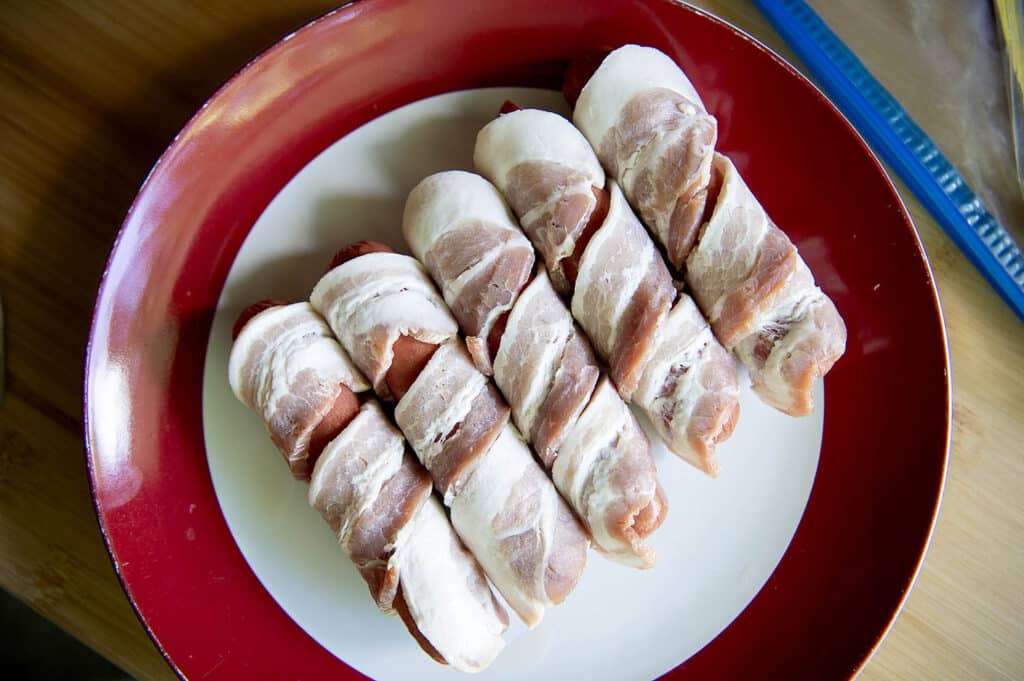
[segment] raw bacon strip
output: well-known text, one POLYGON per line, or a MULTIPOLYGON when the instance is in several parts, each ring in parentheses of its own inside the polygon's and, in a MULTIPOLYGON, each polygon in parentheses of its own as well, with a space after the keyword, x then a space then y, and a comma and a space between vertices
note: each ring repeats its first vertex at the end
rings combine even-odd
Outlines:
POLYGON ((728 438, 734 429, 739 409, 736 369, 731 356, 720 346, 689 296, 679 293, 672 307, 673 285, 663 262, 619 190, 613 182, 609 215, 585 251, 572 303, 573 313, 613 366, 622 367, 612 374, 621 394, 625 394, 646 413, 670 451, 714 477, 719 472, 714 445, 728 438), (680 375, 693 372, 685 381, 680 375))
POLYGON ((552 469, 552 474, 559 488, 583 517, 592 518, 590 525, 595 543, 605 549, 612 558, 635 567, 650 567, 655 562, 655 551, 642 542, 661 522, 667 509, 667 503, 657 481, 647 439, 626 405, 621 400, 607 377, 602 377, 589 404, 566 440, 552 469))
POLYGON ((398 555, 397 562, 401 577, 395 608, 408 626, 410 619, 450 665, 459 671, 476 672, 486 669, 505 645, 501 635, 507 628, 508 618, 506 611, 497 601, 480 566, 456 534, 440 502, 431 494, 419 515, 415 529, 406 540, 404 551, 398 555))
POLYGON ((545 606, 562 602, 576 585, 586 559, 587 540, 576 518, 533 458, 513 426, 507 425, 451 505, 451 520, 475 555, 491 557, 491 561, 481 560, 491 580, 528 627, 533 628, 540 622, 545 606))
MULTIPOLYGON (((485 669, 505 645, 501 635, 509 623, 506 613, 495 599, 478 564, 459 541, 433 494, 429 474, 409 455, 401 438, 374 400, 360 405, 354 393, 370 388, 330 333, 329 329, 308 303, 266 306, 256 315, 243 314, 229 362, 232 386, 240 400, 262 414, 272 435, 290 421, 324 432, 327 443, 312 469, 308 502, 320 512, 367 583, 377 606, 388 615, 398 613, 423 649, 436 660, 468 672, 485 669)), ((287 437, 273 437, 288 459, 287 437)))
MULTIPOLYGON (((608 556, 637 567, 651 567, 656 553, 642 542, 662 522, 667 508, 657 484, 656 473, 648 441, 628 408, 617 395, 602 401, 604 422, 600 437, 588 439, 579 431, 593 427, 581 420, 581 414, 597 412, 592 397, 600 372, 591 349, 573 322, 571 314, 542 271, 526 286, 509 287, 494 269, 479 283, 483 289, 513 290, 511 298, 500 302, 502 310, 512 307, 497 342, 498 347, 493 364, 495 381, 510 403, 519 429, 526 435, 546 468, 551 469, 556 486, 588 527, 597 547, 608 556), (565 465, 559 464, 562 444, 572 438, 577 443, 565 465), (636 528, 636 518, 649 517, 642 531, 636 528)), ((409 242, 449 301, 457 300, 461 284, 458 269, 443 265, 457 257, 467 261, 482 260, 498 237, 513 232, 530 252, 532 263, 532 248, 513 221, 498 191, 487 180, 470 173, 454 171, 429 176, 412 191, 406 205, 403 228, 409 242), (474 238, 451 242, 452 225, 473 224, 474 238), (490 219, 479 219, 485 205, 490 219)), ((471 320, 491 316, 497 303, 492 299, 474 296, 471 307, 456 314, 465 333, 472 333, 471 320)), ((479 390, 467 372, 455 376, 456 358, 439 359, 444 347, 431 362, 449 366, 450 380, 468 394, 479 390)), ((429 414, 431 395, 447 392, 430 388, 411 402, 429 414)), ((424 449, 431 449, 430 433, 426 433, 424 449)))
POLYGON ((732 357, 715 338, 710 327, 692 299, 681 295, 660 332, 663 340, 649 362, 633 400, 645 406, 645 410, 658 433, 671 449, 681 454, 689 463, 713 476, 718 475, 719 467, 714 457, 716 444, 733 432, 739 413, 736 370, 732 357))
POLYGON ((563 271, 573 314, 611 368, 611 375, 621 396, 642 407, 671 451, 714 476, 718 470, 713 446, 731 435, 738 412, 738 388, 732 359, 712 337, 705 321, 698 326, 674 324, 696 308, 687 294, 678 293, 661 255, 613 182, 604 191, 604 176, 596 157, 583 135, 565 119, 551 112, 521 110, 499 116, 479 132, 474 156, 477 167, 504 192, 551 272, 563 271), (593 198, 593 207, 566 220, 557 208, 585 195, 593 198), (545 231, 526 227, 528 215, 539 215, 545 231), (555 252, 544 244, 569 240, 573 248, 555 252), (593 184, 583 187, 573 178, 587 176, 593 184), (527 191, 517 177, 533 177, 527 191), (603 216, 600 210, 602 196, 609 196, 603 216), (682 373, 690 373, 688 381, 679 382, 682 373))
POLYGON ((509 410, 497 395, 490 383, 473 365, 461 344, 452 341, 439 347, 408 391, 398 402, 395 412, 396 421, 427 468, 432 472, 439 491, 449 506, 458 494, 482 457, 491 447, 508 422, 509 410))
POLYGON ((538 624, 547 605, 560 603, 576 584, 586 561, 587 536, 508 420, 508 408, 478 370, 454 332, 456 325, 422 268, 411 257, 377 251, 356 257, 331 270, 314 289, 311 299, 316 308, 324 311, 342 345, 353 348, 353 359, 360 368, 377 373, 378 393, 397 398, 396 420, 450 508, 453 525, 503 596, 530 628, 538 624), (436 347, 404 395, 390 389, 392 369, 407 373, 409 361, 400 339, 410 337, 421 345, 431 338, 436 347), (387 308, 396 296, 402 296, 401 317, 387 308))
POLYGON ((656 49, 627 44, 607 56, 581 91, 574 112, 573 121, 590 141, 609 174, 616 178, 642 218, 666 249, 669 262, 680 270, 696 239, 707 198, 712 156, 717 138, 717 121, 707 111, 693 86, 672 60, 656 49))
POLYGON ((407 452, 401 438, 375 401, 368 401, 352 424, 326 448, 314 471, 309 493, 310 503, 320 511, 369 585, 380 607, 385 611, 404 610, 433 649, 452 666, 463 671, 477 671, 487 666, 504 644, 500 637, 508 622, 507 615, 493 597, 482 571, 454 533, 439 502, 432 496, 430 476, 407 452))
POLYGON ((496 381, 513 408, 517 424, 522 432, 526 433, 545 466, 550 469, 563 442, 589 401, 601 373, 589 344, 576 327, 565 305, 553 289, 546 275, 542 271, 519 297, 509 317, 495 362, 496 381))
POLYGON ((335 340, 330 330, 307 302, 289 305, 277 305, 264 309, 246 322, 234 343, 229 362, 229 380, 234 393, 242 403, 261 414, 271 438, 285 458, 294 477, 308 481, 317 452, 311 450, 313 434, 342 395, 366 391, 370 387, 335 340))
POLYGON ((609 213, 603 224, 590 241, 579 264, 579 273, 572 298, 572 310, 602 355, 607 358, 616 385, 625 399, 631 399, 643 371, 656 348, 660 329, 677 295, 672 279, 653 243, 633 214, 617 186, 612 185, 609 213))
POLYGON ((492 185, 469 173, 453 171, 433 175, 422 181, 408 197, 404 223, 405 236, 414 254, 430 271, 439 273, 446 283, 442 288, 444 298, 465 334, 467 346, 481 372, 491 376, 493 359, 487 340, 499 319, 511 309, 514 300, 531 276, 535 260, 533 248, 514 222, 500 194, 492 185), (481 186, 474 192, 460 191, 460 187, 479 179, 481 186))
POLYGON ((373 252, 355 258, 328 272, 317 285, 311 297, 312 305, 322 313, 344 348, 349 351, 353 360, 371 380, 375 391, 386 400, 394 397, 385 379, 392 363, 395 344, 403 335, 431 345, 438 345, 456 336, 459 330, 446 305, 424 274, 422 267, 416 260, 391 253, 373 252))
POLYGON ((846 328, 832 301, 816 286, 812 275, 789 238, 769 219, 727 158, 714 152, 715 125, 686 76, 670 58, 655 49, 629 45, 610 53, 582 88, 573 118, 668 254, 671 264, 685 272, 686 281, 719 340, 748 366, 755 392, 767 403, 795 417, 812 411, 811 389, 816 378, 824 376, 845 350, 846 328))
POLYGON ((562 295, 571 295, 573 275, 565 269, 584 236, 588 223, 598 208, 599 196, 593 189, 603 189, 606 183, 604 172, 588 144, 559 144, 565 121, 554 114, 526 109, 501 116, 478 132, 473 162, 477 169, 501 189, 530 239, 547 265, 554 288, 562 295))
POLYGON ((846 327, 833 302, 815 285, 813 276, 787 236, 772 222, 727 157, 716 152, 714 162, 716 201, 710 218, 703 227, 698 244, 687 260, 687 274, 696 298, 722 342, 748 366, 755 392, 767 403, 793 416, 805 415, 813 409, 811 391, 814 380, 825 375, 845 351, 846 327))

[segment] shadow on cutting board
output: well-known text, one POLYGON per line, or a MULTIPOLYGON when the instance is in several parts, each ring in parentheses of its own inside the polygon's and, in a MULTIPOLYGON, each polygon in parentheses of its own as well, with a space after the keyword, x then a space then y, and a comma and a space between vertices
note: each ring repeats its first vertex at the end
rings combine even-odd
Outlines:
POLYGON ((131 678, 111 663, 15 598, 0 588, 0 661, 5 678, 30 680, 39 679, 75 679, 79 681, 130 681, 131 678))

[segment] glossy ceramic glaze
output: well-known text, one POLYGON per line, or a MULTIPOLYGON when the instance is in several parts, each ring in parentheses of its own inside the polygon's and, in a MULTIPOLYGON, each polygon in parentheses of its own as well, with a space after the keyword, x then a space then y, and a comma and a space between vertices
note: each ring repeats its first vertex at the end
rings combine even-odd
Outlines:
POLYGON ((221 89, 178 136, 143 186, 115 244, 97 302, 86 373, 86 435, 97 510, 118 574, 143 621, 174 667, 189 678, 343 678, 357 676, 294 624, 259 583, 233 541, 213 492, 203 444, 202 369, 214 309, 235 255, 253 223, 288 180, 321 151, 355 127, 399 106, 441 92, 491 85, 557 87, 567 59, 631 41, 657 46, 679 60, 720 122, 720 149, 730 155, 774 219, 787 231, 848 323, 848 352, 827 379, 824 433, 819 468, 805 513, 784 559, 752 602, 719 636, 675 671, 672 678, 845 677, 857 670, 884 634, 910 588, 929 538, 941 493, 948 444, 950 399, 945 339, 932 279, 907 213, 881 168, 846 122, 808 82, 753 39, 697 11, 660 0, 585 3, 566 0, 524 0, 466 5, 455 14, 444 0, 367 0, 339 10, 276 45, 221 89))

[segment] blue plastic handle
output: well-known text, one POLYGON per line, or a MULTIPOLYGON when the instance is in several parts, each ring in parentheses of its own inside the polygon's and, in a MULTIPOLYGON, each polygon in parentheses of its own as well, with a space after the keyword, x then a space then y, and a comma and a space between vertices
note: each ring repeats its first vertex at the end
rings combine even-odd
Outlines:
POLYGON ((890 93, 874 78, 852 52, 803 0, 754 0, 755 4, 803 62, 835 104, 910 188, 952 239, 1023 321, 1024 317, 1024 257, 1012 238, 987 210, 959 173, 890 93))

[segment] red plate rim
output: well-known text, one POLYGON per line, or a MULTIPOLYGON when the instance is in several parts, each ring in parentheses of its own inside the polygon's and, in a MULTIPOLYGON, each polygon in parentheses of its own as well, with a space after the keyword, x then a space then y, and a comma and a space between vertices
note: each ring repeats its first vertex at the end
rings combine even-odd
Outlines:
MULTIPOLYGON (((213 294, 189 289, 188 274, 182 271, 174 284, 161 291, 168 296, 167 309, 149 309, 147 317, 142 294, 150 293, 151 277, 136 282, 127 272, 125 260, 143 253, 152 263, 166 255, 155 248, 148 252, 145 238, 155 232, 154 223, 167 215, 168 204, 183 198, 181 186, 169 186, 173 171, 167 170, 167 165, 178 166, 198 137, 201 137, 216 121, 211 124, 211 117, 240 104, 236 98, 254 93, 245 88, 268 78, 267 71, 283 58, 301 58, 294 53, 295 46, 308 38, 321 38, 331 30, 347 30, 352 35, 356 29, 351 28, 358 20, 367 25, 367 29, 388 29, 387 21, 412 11, 405 0, 363 0, 348 4, 321 17, 286 37, 258 56, 227 81, 190 120, 175 138, 150 171, 130 209, 113 245, 110 257, 100 283, 86 354, 84 421, 89 482, 102 535, 114 568, 137 616, 158 649, 178 676, 187 677, 178 660, 191 669, 210 666, 207 673, 219 667, 223 675, 230 676, 231 670, 246 670, 246 665, 226 658, 233 651, 196 651, 196 660, 183 651, 193 642, 189 636, 176 633, 165 647, 165 640, 156 630, 164 626, 159 622, 151 622, 145 611, 150 606, 139 601, 154 601, 141 592, 141 582, 155 575, 140 568, 140 572, 130 574, 129 560, 142 562, 156 547, 131 532, 130 526, 156 520, 157 528, 162 529, 163 518, 154 519, 154 507, 133 508, 140 505, 135 500, 141 495, 152 501, 159 488, 159 471, 156 479, 137 470, 126 476, 121 470, 138 462, 141 450, 137 442, 153 443, 149 438, 157 438, 157 449, 170 447, 193 436, 198 425, 201 445, 202 414, 176 416, 186 421, 183 434, 172 428, 167 433, 166 426, 140 433, 132 431, 139 403, 136 400, 154 396, 152 394, 139 396, 145 390, 131 375, 116 395, 124 400, 118 403, 128 413, 127 429, 116 432, 118 446, 111 447, 111 440, 97 436, 104 417, 111 417, 111 411, 102 404, 108 400, 98 398, 101 371, 117 369, 123 374, 139 367, 132 364, 133 342, 123 343, 117 332, 132 332, 132 328, 124 328, 140 318, 144 323, 159 320, 165 330, 177 332, 169 347, 163 348, 164 355, 156 357, 159 367, 167 373, 156 378, 158 383, 163 380, 166 393, 165 403, 175 396, 169 393, 183 390, 184 378, 177 376, 178 371, 194 376, 195 363, 201 368, 211 318, 211 308, 202 308, 211 298, 215 307, 226 272, 253 220, 241 215, 234 225, 223 215, 224 205, 207 206, 211 215, 218 210, 222 212, 214 217, 204 215, 208 221, 224 223, 232 230, 228 240, 218 246, 216 254, 208 251, 197 256, 193 251, 195 243, 189 243, 189 252, 180 254, 183 258, 196 256, 201 262, 218 263, 218 271, 208 277, 215 282, 220 277, 213 294), (111 457, 116 464, 118 455, 123 458, 117 471, 105 471, 104 457, 111 457), (133 298, 135 305, 130 311, 113 309, 123 298, 133 298), (202 346, 198 355, 182 357, 182 347, 202 346), (127 523, 125 530, 118 530, 118 523, 127 523), (139 546, 128 544, 129 538, 139 546), (122 533, 116 540, 112 534, 122 533)), ((869 618, 874 626, 853 658, 841 660, 846 674, 856 674, 866 664, 900 613, 913 583, 915 582, 931 538, 945 483, 952 416, 948 344, 940 305, 933 281, 933 273, 903 201, 881 164, 849 123, 811 82, 775 52, 747 33, 704 10, 666 0, 631 0, 592 3, 592 7, 581 7, 569 0, 527 0, 519 3, 494 3, 502 9, 489 8, 496 14, 517 12, 513 5, 519 5, 517 17, 526 16, 530 10, 540 10, 536 18, 542 32, 551 28, 543 22, 545 8, 553 15, 573 12, 607 24, 612 16, 622 20, 623 13, 633 9, 628 20, 638 22, 630 30, 656 30, 648 25, 646 29, 638 28, 642 23, 703 21, 720 32, 729 33, 769 59, 795 82, 794 88, 809 90, 845 128, 853 144, 859 146, 878 178, 882 179, 880 190, 891 203, 890 209, 899 213, 906 227, 905 233, 897 234, 903 245, 913 246, 922 266, 923 281, 914 280, 915 292, 906 295, 918 303, 924 288, 932 303, 926 308, 907 313, 917 332, 929 327, 933 332, 926 340, 940 340, 937 346, 927 348, 927 354, 934 360, 941 359, 943 379, 932 379, 931 388, 941 390, 942 414, 934 409, 925 416, 932 419, 927 456, 919 455, 932 466, 928 471, 928 484, 921 487, 929 493, 921 498, 933 501, 927 509, 918 509, 912 549, 900 555, 899 584, 886 584, 898 588, 898 598, 889 598, 882 609, 889 614, 879 622, 878 607, 869 618), (637 18, 637 9, 647 14, 637 18), (934 460, 941 449, 941 460, 934 460), (921 518, 920 511, 928 510, 921 518)), ((263 195, 256 210, 251 205, 247 214, 254 219, 289 178, 332 141, 331 129, 346 132, 376 116, 427 94, 493 83, 519 85, 550 81, 553 73, 553 63, 521 64, 514 60, 495 59, 476 70, 479 72, 490 67, 492 72, 483 76, 478 73, 458 77, 439 76, 435 72, 434 79, 405 85, 390 96, 379 99, 373 107, 366 102, 361 109, 342 115, 335 111, 332 124, 315 121, 322 132, 305 138, 302 148, 291 152, 291 159, 277 175, 263 179, 263 185, 254 193, 263 195)), ((290 634, 281 645, 298 645, 308 655, 305 671, 312 675, 330 671, 344 673, 346 666, 309 638, 285 615, 250 572, 248 578, 232 574, 245 584, 233 587, 235 596, 244 592, 247 597, 264 599, 257 615, 273 619, 273 631, 290 634)), ((776 577, 776 573, 732 624, 702 650, 686 661, 669 676, 691 674, 699 678, 741 647, 729 630, 744 619, 750 621, 750 613, 760 603, 761 606, 770 592, 788 588, 793 583, 776 577)), ((217 550, 230 554, 227 559, 236 569, 239 561, 248 569, 232 540, 213 497, 213 509, 201 509, 202 520, 212 527, 220 523, 212 538, 195 542, 198 546, 212 547, 227 538, 227 545, 217 550)), ((205 475, 198 489, 208 488, 211 499, 213 492, 204 458, 199 468, 194 461, 183 470, 172 470, 174 476, 205 475)), ((797 536, 806 530, 807 514, 815 500, 814 491, 797 531, 797 536)), ((796 535, 776 571, 778 573, 798 544, 796 535)), ((838 667, 813 658, 819 669, 837 671, 838 667)), ((420 7, 443 6, 441 0, 419 2, 420 7)), ((147 347, 137 353, 148 358, 156 351, 147 347)), ((748 179, 757 192, 758 174, 752 174, 748 179)), ((836 391, 829 389, 825 400, 831 406, 836 391)), ((193 501, 187 512, 190 517, 195 506, 201 505, 193 501)), ((835 408, 826 409, 826 424, 835 408)), ((837 302, 846 317, 848 312, 838 298, 837 302)), ((173 555, 178 546, 163 549, 173 555)), ((214 580, 220 576, 212 573, 205 578, 214 580)), ((700 86, 699 74, 691 74, 700 86)), ((162 411, 157 416, 175 416, 162 411)), ((229 642, 237 647, 239 644, 234 638, 229 642)), ((743 666, 734 668, 734 673, 743 670, 743 666)), ((468 19, 455 19, 468 25, 468 19)), ((166 602, 170 595, 159 596, 166 602)), ((192 386, 197 391, 202 382, 192 386)), ((182 622, 172 622, 180 629, 182 622)), ((769 210, 777 216, 776 207, 769 210)), ((841 435, 849 435, 847 427, 841 435)), ((170 510, 170 506, 155 510, 170 510)), ((170 587, 180 586, 172 581, 170 587)), ((582 36, 575 36, 577 44, 582 36)), ((263 668, 263 672, 273 668, 263 668)))

